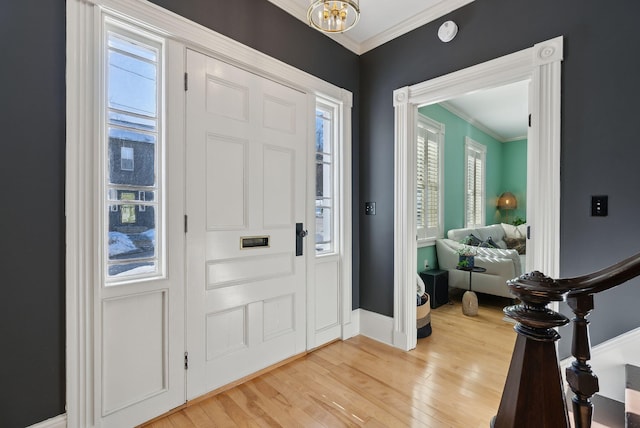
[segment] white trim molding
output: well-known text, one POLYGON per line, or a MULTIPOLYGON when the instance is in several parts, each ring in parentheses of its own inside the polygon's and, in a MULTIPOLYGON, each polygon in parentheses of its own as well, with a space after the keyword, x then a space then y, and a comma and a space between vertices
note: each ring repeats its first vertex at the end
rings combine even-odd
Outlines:
POLYGON ((385 344, 390 345, 394 345, 393 329, 394 322, 393 318, 363 309, 359 309, 360 325, 360 334, 385 344))
POLYGON ((560 182, 560 103, 561 63, 563 57, 563 36, 537 44, 533 47, 427 81, 395 90, 393 94, 395 117, 395 196, 394 219, 394 346, 407 350, 415 348, 415 279, 417 250, 415 240, 415 148, 414 132, 418 107, 441 102, 481 89, 491 88, 520 81, 530 81, 532 89, 529 102, 532 116, 532 123, 528 147, 528 183, 537 183, 528 187, 535 190, 527 192, 528 220, 535 238, 528 243, 527 266, 528 271, 538 270, 552 277, 559 277, 560 182))
MULTIPOLYGON (((342 328, 342 341, 356 336, 360 334, 360 309, 350 311, 348 322, 343 323, 342 328)), ((348 309, 344 309, 345 311, 348 309)))
POLYGON ((57 416, 41 422, 30 426, 28 428, 67 428, 67 421, 66 414, 61 415, 57 416))

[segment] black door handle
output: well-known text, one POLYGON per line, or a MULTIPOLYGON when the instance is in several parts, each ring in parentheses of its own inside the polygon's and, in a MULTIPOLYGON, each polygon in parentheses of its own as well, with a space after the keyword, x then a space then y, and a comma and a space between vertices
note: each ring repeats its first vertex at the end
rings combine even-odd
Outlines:
POLYGON ((302 256, 303 254, 303 238, 307 236, 308 235, 308 231, 303 228, 303 223, 296 223, 296 256, 302 256))

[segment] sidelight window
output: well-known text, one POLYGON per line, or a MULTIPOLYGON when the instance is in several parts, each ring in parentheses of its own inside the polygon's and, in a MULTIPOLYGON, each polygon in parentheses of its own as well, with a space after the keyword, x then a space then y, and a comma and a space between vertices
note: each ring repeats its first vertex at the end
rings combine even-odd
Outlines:
POLYGON ((336 242, 337 233, 336 226, 337 209, 336 205, 337 185, 338 180, 336 162, 336 156, 339 138, 339 106, 327 100, 318 100, 316 104, 315 139, 316 152, 315 157, 316 176, 315 195, 315 226, 316 230, 315 243, 317 255, 334 253, 337 251, 336 242))
POLYGON ((118 281, 158 276, 162 274, 162 236, 161 229, 163 213, 162 198, 162 109, 162 43, 147 34, 109 22, 105 34, 105 94, 104 99, 105 157, 105 241, 106 277, 108 285, 118 281))

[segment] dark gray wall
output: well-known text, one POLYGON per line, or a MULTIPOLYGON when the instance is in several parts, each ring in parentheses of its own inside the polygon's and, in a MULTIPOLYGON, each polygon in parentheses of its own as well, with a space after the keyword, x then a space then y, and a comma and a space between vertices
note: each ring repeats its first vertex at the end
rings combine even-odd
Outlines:
POLYGON ((2 294, 0 302, 0 427, 22 427, 64 413, 64 313, 64 236, 65 84, 64 80, 65 54, 65 6, 63 1, 24 0, 19 2, 5 0, 0 7, 0 51, 3 57, 0 72, 2 87, 0 98, 0 128, 2 132, 0 147, 0 181, 3 185, 3 201, 0 205, 0 269, 2 294))
MULTIPOLYGON (((561 35, 565 36, 562 88, 561 211, 561 276, 574 276, 599 269, 640 251, 640 228, 636 226, 640 202, 638 197, 640 147, 637 143, 640 83, 637 77, 640 67, 640 34, 635 30, 640 3, 628 0, 604 4, 579 0, 491 0, 475 2, 361 56, 360 201, 360 303, 362 308, 393 316, 393 126, 392 91, 529 47, 538 42, 561 35), (609 194, 609 217, 590 218, 590 195, 609 194), (459 25, 459 33, 453 41, 445 44, 437 39, 437 28, 447 19, 452 19, 459 25), (362 210, 363 201, 377 201, 377 216, 363 216, 362 210)), ((606 292, 596 298, 596 309, 591 317, 593 342, 597 343, 640 325, 640 316, 636 310, 640 297, 640 281, 634 280, 613 291, 606 292)), ((562 353, 567 355, 567 340, 561 346, 562 353)))
MULTIPOLYGON (((0 98, 2 131, 0 180, 5 188, 0 216, 0 258, 2 294, 0 301, 0 426, 4 428, 23 427, 64 413, 65 395, 65 274, 64 165, 65 155, 65 0, 19 0, 0 3, 0 51, 2 55, 0 78, 3 88, 0 98)), ((358 57, 264 0, 157 0, 156 3, 334 84, 354 92, 354 148, 358 148, 358 57)), ((358 286, 354 290, 354 306, 358 305, 358 286)), ((358 219, 356 215, 353 229, 358 230, 358 219)), ((354 269, 354 282, 358 282, 357 269, 354 269)), ((357 175, 357 155, 353 167, 357 175)), ((357 240, 353 246, 357 258, 357 240)))

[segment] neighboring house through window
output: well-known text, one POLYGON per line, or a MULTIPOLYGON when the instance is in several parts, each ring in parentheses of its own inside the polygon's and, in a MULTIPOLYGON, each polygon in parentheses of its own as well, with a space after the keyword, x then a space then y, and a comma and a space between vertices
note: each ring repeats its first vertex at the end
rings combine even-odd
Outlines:
POLYGON ((486 191, 486 146, 478 143, 468 137, 465 137, 465 156, 466 160, 465 179, 466 192, 465 193, 465 223, 467 228, 484 226, 486 221, 485 211, 486 191))
POLYGON ((416 218, 418 247, 431 243, 436 239, 443 236, 443 154, 445 126, 419 113, 418 119, 416 153, 417 160, 416 171, 416 207, 417 213, 416 218))
POLYGON ((106 132, 105 153, 105 207, 107 212, 104 224, 104 231, 107 243, 105 257, 107 285, 123 280, 153 277, 162 275, 162 221, 163 217, 162 192, 163 173, 162 169, 163 115, 162 89, 163 43, 142 31, 111 21, 107 25, 104 56, 105 95, 103 108, 106 132))

